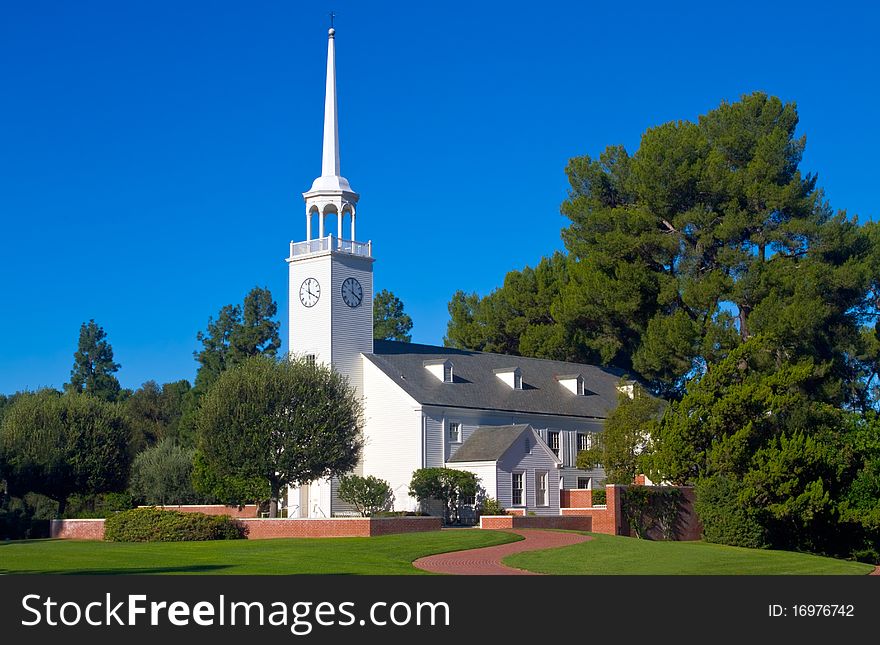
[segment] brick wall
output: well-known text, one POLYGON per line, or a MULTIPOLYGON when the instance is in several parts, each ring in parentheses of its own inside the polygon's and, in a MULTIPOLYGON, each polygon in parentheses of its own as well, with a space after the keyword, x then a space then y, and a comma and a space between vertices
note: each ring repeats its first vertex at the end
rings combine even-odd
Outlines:
POLYGON ((480 521, 480 529, 554 529, 588 531, 592 531, 592 518, 588 516, 506 516, 481 516, 480 521))
POLYGON ((281 519, 253 518, 239 520, 248 526, 248 539, 295 538, 350 537, 365 537, 401 533, 432 531, 441 529, 441 517, 397 517, 395 518, 343 518, 321 519, 281 519))
POLYGON ((575 507, 580 508, 592 507, 592 490, 586 489, 564 489, 560 491, 560 507, 565 508, 575 507))
POLYGON ((158 506, 158 508, 183 512, 197 512, 209 515, 226 515, 235 518, 254 518, 258 516, 258 509, 257 505, 246 505, 242 507, 219 505, 169 505, 167 506, 158 506))
POLYGON ((70 519, 68 520, 50 520, 50 537, 58 539, 103 540, 104 536, 104 519, 70 519))
POLYGON ((513 528, 513 522, 514 516, 510 515, 496 516, 490 516, 484 515, 480 517, 480 529, 509 529, 513 528))
MULTIPOLYGON (((248 527, 248 539, 346 537, 365 537, 392 534, 441 530, 441 517, 393 517, 388 518, 281 519, 244 518, 238 519, 248 527)), ((62 539, 102 540, 104 536, 104 520, 100 519, 90 520, 53 520, 50 525, 50 537, 62 539)))
MULTIPOLYGON (((678 487, 682 494, 682 498, 679 507, 679 513, 674 526, 675 540, 684 541, 700 540, 702 536, 702 526, 694 509, 695 493, 693 487, 678 487)), ((661 540, 666 538, 659 528, 654 527, 648 530, 647 535, 649 539, 661 540)), ((630 531, 630 535, 635 536, 634 532, 630 531)), ((624 531, 628 528, 624 526, 624 531)))
MULTIPOLYGON (((615 535, 625 535, 634 536, 634 533, 624 520, 621 508, 622 498, 626 493, 628 486, 608 485, 606 489, 606 508, 574 505, 560 509, 562 516, 583 516, 592 518, 593 532, 615 535)), ((682 499, 675 527, 676 540, 701 540, 702 527, 694 510, 694 491, 692 487, 678 487, 682 492, 682 499)), ((652 539, 665 539, 659 529, 648 530, 647 538, 652 539)), ((571 490, 569 493, 577 494, 590 491, 571 490)), ((578 498, 574 495, 570 495, 570 502, 578 498)))

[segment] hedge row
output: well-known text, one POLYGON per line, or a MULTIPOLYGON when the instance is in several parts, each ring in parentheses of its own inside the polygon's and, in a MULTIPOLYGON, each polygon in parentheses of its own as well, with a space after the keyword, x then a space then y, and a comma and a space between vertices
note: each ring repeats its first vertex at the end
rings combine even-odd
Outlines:
POLYGON ((105 540, 119 542, 165 542, 243 539, 247 534, 247 528, 243 523, 224 515, 208 515, 201 513, 186 513, 149 507, 133 509, 116 514, 105 521, 105 540))

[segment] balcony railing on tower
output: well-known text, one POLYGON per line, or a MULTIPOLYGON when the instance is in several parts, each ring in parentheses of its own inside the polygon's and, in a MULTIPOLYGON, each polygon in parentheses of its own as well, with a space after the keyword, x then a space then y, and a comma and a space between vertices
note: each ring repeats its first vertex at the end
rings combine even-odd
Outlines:
POLYGON ((336 237, 331 234, 325 237, 299 242, 290 242, 290 258, 298 257, 332 251, 346 253, 358 256, 367 257, 371 257, 371 241, 365 243, 336 237))

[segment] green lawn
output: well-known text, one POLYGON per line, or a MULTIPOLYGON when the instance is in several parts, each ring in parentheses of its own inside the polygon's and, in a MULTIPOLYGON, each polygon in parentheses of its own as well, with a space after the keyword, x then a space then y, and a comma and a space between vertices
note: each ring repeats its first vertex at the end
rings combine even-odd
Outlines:
POLYGON ((513 534, 478 530, 449 530, 362 538, 290 539, 163 543, 120 543, 66 540, 41 540, 0 542, 0 574, 25 573, 64 574, 372 574, 424 574, 410 565, 412 561, 425 555, 500 544, 521 539, 513 534))
POLYGON ((665 542, 596 534, 592 534, 593 540, 568 547, 515 554, 504 559, 504 564, 545 574, 592 575, 650 574, 655 575, 812 575, 869 574, 873 569, 872 565, 792 552, 741 548, 698 542, 665 542))

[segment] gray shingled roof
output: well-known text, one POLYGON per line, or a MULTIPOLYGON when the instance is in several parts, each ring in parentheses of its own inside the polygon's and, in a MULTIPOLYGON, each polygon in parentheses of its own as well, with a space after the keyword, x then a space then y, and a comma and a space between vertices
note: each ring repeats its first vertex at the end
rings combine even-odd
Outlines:
POLYGON ((566 362, 470 351, 410 343, 375 340, 374 353, 364 355, 420 404, 440 406, 604 419, 616 405, 618 384, 624 372, 618 369, 566 362), (424 367, 425 361, 447 359, 453 362, 454 383, 443 383, 424 367), (518 367, 522 370, 523 390, 515 390, 498 378, 494 369, 518 367), (557 381, 557 375, 579 374, 584 376, 585 396, 577 396, 557 381))
POLYGON ((448 461, 455 462, 498 461, 504 454, 529 426, 528 424, 516 424, 518 425, 494 426, 481 426, 475 429, 471 435, 466 439, 448 461))

